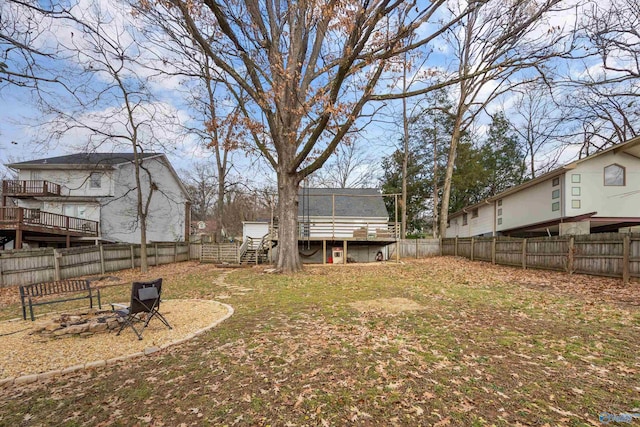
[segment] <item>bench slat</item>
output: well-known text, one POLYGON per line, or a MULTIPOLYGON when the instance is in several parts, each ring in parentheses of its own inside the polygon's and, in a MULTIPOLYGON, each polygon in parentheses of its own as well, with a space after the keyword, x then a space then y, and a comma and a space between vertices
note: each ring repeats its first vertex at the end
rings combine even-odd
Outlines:
MULTIPOLYGON (((88 280, 79 280, 65 280, 20 286, 20 292, 22 305, 23 317, 26 321, 26 311, 27 299, 31 316, 31 320, 34 320, 33 310, 33 306, 77 300, 86 298, 90 300, 90 307, 93 307, 93 291, 88 280), (43 301, 34 301, 34 299, 48 297, 56 295, 72 293, 78 293, 81 292, 86 292, 87 294, 83 296, 72 298, 61 298, 43 301)), ((100 290, 95 288, 96 294, 98 301, 99 308, 101 309, 100 290)))

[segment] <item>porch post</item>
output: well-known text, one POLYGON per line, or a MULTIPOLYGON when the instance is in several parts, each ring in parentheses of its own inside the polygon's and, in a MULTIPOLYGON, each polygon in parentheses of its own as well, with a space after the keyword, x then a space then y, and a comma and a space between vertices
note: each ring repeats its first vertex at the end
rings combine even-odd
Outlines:
POLYGON ((344 264, 347 264, 347 240, 344 240, 343 243, 343 250, 344 264))
POLYGON ((16 230, 16 234, 15 249, 22 249, 22 225, 24 218, 24 212, 23 208, 18 208, 18 214, 16 230))
POLYGON ((326 252, 326 241, 327 240, 323 239, 322 244, 322 252, 323 260, 322 264, 326 264, 327 259, 326 252))

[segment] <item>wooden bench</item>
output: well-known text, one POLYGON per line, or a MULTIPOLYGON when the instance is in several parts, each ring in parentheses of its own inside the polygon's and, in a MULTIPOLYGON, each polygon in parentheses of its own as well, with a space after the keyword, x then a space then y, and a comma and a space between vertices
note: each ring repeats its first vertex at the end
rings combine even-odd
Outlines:
POLYGON ((90 308, 93 308, 93 304, 94 290, 97 297, 98 307, 101 309, 100 290, 96 288, 91 288, 89 280, 61 280, 59 281, 20 286, 20 294, 22 306, 23 318, 26 321, 26 307, 28 302, 31 320, 35 321, 33 307, 36 306, 83 299, 88 298, 90 301, 90 308), (84 295, 76 296, 62 297, 70 294, 77 294, 82 293, 84 295), (55 296, 62 296, 56 299, 55 296))

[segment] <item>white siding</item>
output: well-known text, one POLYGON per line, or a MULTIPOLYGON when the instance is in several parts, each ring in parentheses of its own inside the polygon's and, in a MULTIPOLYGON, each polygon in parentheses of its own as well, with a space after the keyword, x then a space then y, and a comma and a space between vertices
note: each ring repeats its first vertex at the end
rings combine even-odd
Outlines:
POLYGON ((498 209, 502 208, 502 224, 496 226, 496 231, 506 230, 560 218, 562 214, 562 202, 563 198, 562 189, 562 177, 558 177, 560 183, 556 186, 552 185, 553 179, 546 180, 523 190, 502 198, 502 206, 496 207, 498 209), (560 190, 559 198, 555 199, 552 198, 554 190, 560 190), (559 209, 556 211, 552 211, 553 202, 559 202, 559 209))
POLYGON ((595 212, 597 217, 636 217, 640 215, 640 160, 625 153, 616 153, 612 151, 578 164, 575 169, 567 172, 565 184, 567 195, 565 205, 567 215, 572 216, 595 212), (625 167, 626 179, 626 186, 604 186, 604 168, 612 163, 625 167), (572 183, 572 175, 580 175, 580 183, 572 183), (580 196, 572 196, 573 188, 579 188, 580 196), (573 207, 574 201, 579 201, 580 208, 573 207))
POLYGON ((471 237, 478 236, 493 235, 494 231, 494 203, 489 203, 478 207, 478 216, 473 218, 473 209, 469 209, 467 216, 467 224, 463 226, 463 215, 457 216, 449 221, 450 225, 445 232, 445 237, 471 237))
MULTIPOLYGON (((179 241, 184 240, 185 220, 185 205, 186 197, 182 191, 180 185, 167 167, 159 158, 144 160, 144 165, 151 173, 151 178, 158 188, 152 195, 147 222, 147 241, 179 241)), ((140 243, 140 230, 137 212, 137 193, 135 189, 135 181, 134 166, 128 163, 120 165, 113 173, 114 189, 113 198, 103 200, 101 214, 101 226, 102 234, 106 239, 131 243, 140 243)), ((149 193, 149 180, 146 173, 142 172, 142 191, 144 201, 149 193)))
MULTIPOLYGON (((310 238, 350 238, 354 237, 353 233, 363 227, 366 228, 368 234, 375 234, 377 229, 388 230, 388 218, 365 218, 335 217, 335 219, 328 217, 309 217, 309 224, 310 238)), ((300 238, 307 237, 304 231, 304 226, 306 221, 299 217, 300 238)))
MULTIPOLYGON (((102 172, 101 188, 91 188, 90 183, 90 178, 91 171, 85 170, 40 170, 40 179, 59 184, 62 186, 61 191, 61 195, 94 197, 103 196, 112 196, 114 191, 113 184, 113 175, 114 171, 108 170, 102 172)), ((23 180, 27 180, 31 179, 31 171, 23 169, 19 171, 19 179, 23 180)))
POLYGON ((243 222, 243 241, 247 239, 247 237, 254 239, 254 246, 258 246, 259 240, 263 238, 269 231, 269 223, 263 222, 243 222), (255 241, 257 238, 257 242, 255 241))

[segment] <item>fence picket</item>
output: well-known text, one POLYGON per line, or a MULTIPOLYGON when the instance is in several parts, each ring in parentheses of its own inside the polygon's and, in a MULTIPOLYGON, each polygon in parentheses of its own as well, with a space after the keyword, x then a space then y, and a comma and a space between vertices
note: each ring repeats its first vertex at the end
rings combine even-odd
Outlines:
MULTIPOLYGON (((588 235, 540 237, 526 239, 503 237, 473 237, 473 260, 490 261, 495 264, 518 266, 524 268, 546 269, 592 275, 622 278, 625 284, 632 278, 640 278, 640 234, 601 233, 588 235), (487 250, 490 244, 491 250, 487 250)), ((442 255, 456 255, 471 259, 471 253, 466 248, 471 245, 471 238, 444 238, 441 244, 442 255)))
MULTIPOLYGON (((0 287, 7 287, 48 282, 55 280, 94 275, 132 268, 139 259, 139 245, 119 244, 107 244, 109 245, 90 246, 62 249, 46 248, 0 251, 0 287)), ((158 265, 200 258, 192 255, 191 244, 183 242, 177 243, 159 243, 154 246, 156 250, 155 257, 158 265)))

